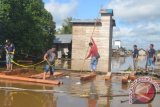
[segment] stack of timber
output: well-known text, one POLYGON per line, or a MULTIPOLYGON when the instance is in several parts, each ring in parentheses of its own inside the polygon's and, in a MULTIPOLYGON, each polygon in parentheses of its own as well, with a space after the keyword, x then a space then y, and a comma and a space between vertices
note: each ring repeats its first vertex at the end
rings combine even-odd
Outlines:
POLYGON ((40 79, 36 79, 25 77, 11 76, 6 75, 1 73, 0 75, 0 79, 4 79, 8 80, 17 81, 29 82, 36 83, 47 84, 54 85, 58 85, 62 84, 62 82, 57 80, 46 80, 40 79))

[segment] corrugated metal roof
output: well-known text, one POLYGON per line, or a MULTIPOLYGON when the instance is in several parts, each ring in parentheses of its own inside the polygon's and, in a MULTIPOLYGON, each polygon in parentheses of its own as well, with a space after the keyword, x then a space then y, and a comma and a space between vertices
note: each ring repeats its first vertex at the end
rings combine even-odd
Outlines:
POLYGON ((70 22, 73 23, 91 23, 100 22, 100 19, 74 19, 70 22))
POLYGON ((53 43, 57 44, 58 43, 62 43, 60 44, 65 43, 71 43, 72 39, 72 35, 70 34, 63 34, 59 35, 55 35, 55 37, 53 41, 53 43))
POLYGON ((111 14, 112 16, 113 12, 113 9, 101 9, 100 12, 102 13, 111 14))

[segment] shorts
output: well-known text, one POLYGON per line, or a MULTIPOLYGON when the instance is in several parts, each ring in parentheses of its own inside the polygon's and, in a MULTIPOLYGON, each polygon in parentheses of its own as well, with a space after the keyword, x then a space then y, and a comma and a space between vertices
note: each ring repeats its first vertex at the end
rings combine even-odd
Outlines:
POLYGON ((47 64, 46 63, 44 71, 46 72, 50 71, 50 75, 53 75, 54 71, 55 71, 54 66, 51 66, 47 64))
POLYGON ((12 54, 6 54, 6 64, 12 64, 12 60, 10 60, 14 58, 14 55, 12 54))
POLYGON ((91 59, 91 63, 90 64, 91 70, 95 71, 97 67, 98 59, 96 57, 92 57, 91 59))
POLYGON ((154 63, 153 58, 148 58, 147 62, 147 66, 149 66, 153 68, 154 70, 155 66, 155 61, 154 63))

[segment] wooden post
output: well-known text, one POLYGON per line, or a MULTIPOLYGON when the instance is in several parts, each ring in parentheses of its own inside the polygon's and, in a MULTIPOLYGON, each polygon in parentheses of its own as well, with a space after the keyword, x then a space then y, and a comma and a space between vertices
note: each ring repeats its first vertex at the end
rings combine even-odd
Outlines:
POLYGON ((112 73, 110 72, 109 71, 105 77, 105 80, 110 80, 111 78, 112 73))

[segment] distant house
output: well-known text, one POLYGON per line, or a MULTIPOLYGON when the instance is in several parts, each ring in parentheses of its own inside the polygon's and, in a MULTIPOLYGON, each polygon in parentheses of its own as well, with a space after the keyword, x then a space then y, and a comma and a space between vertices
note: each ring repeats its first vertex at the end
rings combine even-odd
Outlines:
POLYGON ((119 40, 115 40, 114 42, 114 46, 117 46, 119 49, 121 46, 121 41, 119 40))
POLYGON ((71 56, 71 52, 72 48, 71 50, 72 40, 72 35, 70 34, 63 34, 59 35, 55 35, 55 37, 53 41, 53 42, 56 46, 58 53, 58 58, 70 58, 71 56))
POLYGON ((145 50, 141 48, 140 50, 139 48, 139 56, 145 56, 146 55, 146 51, 145 50))

